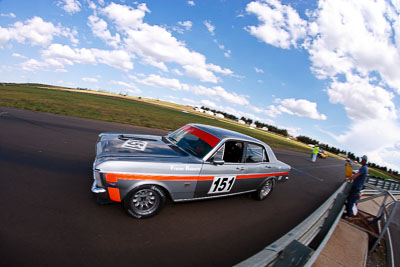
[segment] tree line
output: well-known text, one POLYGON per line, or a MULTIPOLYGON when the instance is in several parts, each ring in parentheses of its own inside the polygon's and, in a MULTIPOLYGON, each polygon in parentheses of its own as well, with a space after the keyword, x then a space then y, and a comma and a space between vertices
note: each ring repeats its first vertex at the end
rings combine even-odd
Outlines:
MULTIPOLYGON (((268 128, 268 131, 276 133, 287 137, 289 135, 286 129, 281 129, 272 125, 267 124, 257 121, 256 121, 253 123, 257 126, 256 127, 261 129, 265 127, 268 128)), ((239 120, 239 118, 231 114, 224 112, 219 111, 202 106, 201 108, 204 110, 210 111, 215 113, 219 113, 222 114, 226 118, 237 121, 239 120)), ((240 119, 241 120, 245 122, 246 124, 251 125, 253 122, 253 120, 242 116, 240 119)))
MULTIPOLYGON (((341 154, 345 155, 350 159, 359 162, 361 161, 360 157, 357 156, 353 153, 349 151, 347 153, 345 150, 341 150, 332 146, 326 145, 328 144, 319 143, 319 141, 310 138, 306 136, 299 136, 298 135, 297 140, 302 142, 308 144, 318 145, 321 148, 327 151, 337 154, 341 154)), ((394 175, 399 176, 399 172, 395 170, 389 169, 385 166, 381 166, 377 164, 370 162, 367 163, 368 166, 394 175)))

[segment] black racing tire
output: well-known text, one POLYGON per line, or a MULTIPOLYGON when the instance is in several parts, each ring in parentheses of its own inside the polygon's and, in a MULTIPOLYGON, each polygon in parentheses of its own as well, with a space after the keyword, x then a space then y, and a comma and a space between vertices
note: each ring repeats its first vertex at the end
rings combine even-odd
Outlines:
POLYGON ((155 215, 162 209, 164 205, 166 200, 166 196, 163 190, 159 187, 155 185, 144 185, 136 188, 131 191, 124 199, 124 207, 128 214, 133 217, 138 219, 145 218, 149 218, 155 215))
POLYGON ((265 199, 270 195, 274 188, 275 184, 275 180, 273 179, 268 179, 261 184, 261 185, 253 195, 253 196, 256 200, 260 200, 260 201, 265 199))

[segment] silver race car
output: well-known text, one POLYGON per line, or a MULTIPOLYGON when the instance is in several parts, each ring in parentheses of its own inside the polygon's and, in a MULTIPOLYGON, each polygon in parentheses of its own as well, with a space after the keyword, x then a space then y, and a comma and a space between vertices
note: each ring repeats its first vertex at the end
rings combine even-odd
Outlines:
POLYGON ((151 217, 161 210, 167 197, 176 202, 214 198, 252 192, 257 200, 263 200, 271 193, 277 182, 288 180, 290 166, 278 160, 268 145, 254 138, 232 131, 216 127, 198 124, 189 124, 163 137, 159 136, 112 133, 101 133, 96 144, 96 157, 93 165, 94 181, 91 190, 98 200, 110 200, 114 202, 122 202, 127 212, 132 216, 138 218, 151 217))

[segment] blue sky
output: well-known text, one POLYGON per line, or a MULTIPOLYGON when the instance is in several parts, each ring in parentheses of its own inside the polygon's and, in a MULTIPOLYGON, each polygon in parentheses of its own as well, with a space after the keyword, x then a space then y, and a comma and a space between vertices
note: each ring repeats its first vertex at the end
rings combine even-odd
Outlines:
POLYGON ((399 117, 400 69, 400 4, 383 1, 348 1, 336 0, 314 1, 280 1, 276 0, 250 1, 148 1, 65 0, 44 1, 0 0, 0 82, 33 82, 74 87, 80 87, 159 99, 193 106, 200 105, 257 120, 286 129, 294 136, 305 135, 339 148, 354 152, 358 157, 366 153, 373 162, 400 170, 400 128, 399 117))

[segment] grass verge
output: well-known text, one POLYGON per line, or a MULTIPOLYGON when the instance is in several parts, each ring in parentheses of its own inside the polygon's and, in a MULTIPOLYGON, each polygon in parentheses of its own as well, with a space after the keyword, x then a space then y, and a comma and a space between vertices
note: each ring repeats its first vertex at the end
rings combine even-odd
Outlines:
POLYGON ((177 107, 167 107, 161 103, 158 105, 121 96, 115 96, 77 92, 77 90, 58 90, 54 88, 28 84, 7 84, 0 87, 0 106, 25 109, 31 110, 99 120, 169 130, 174 130, 188 123, 201 123, 221 127, 246 134, 263 141, 272 147, 307 153, 310 153, 311 149, 304 144, 269 133, 239 125, 225 120, 218 120, 208 117, 190 113, 184 113, 177 107))

